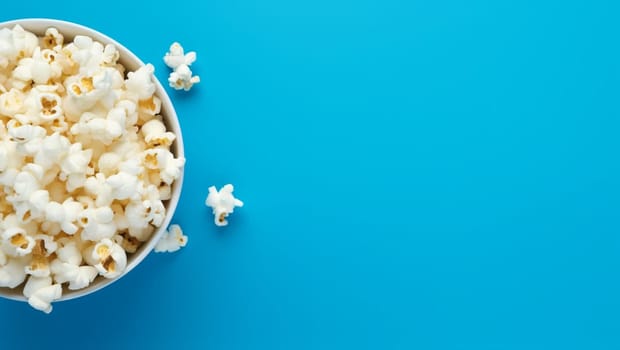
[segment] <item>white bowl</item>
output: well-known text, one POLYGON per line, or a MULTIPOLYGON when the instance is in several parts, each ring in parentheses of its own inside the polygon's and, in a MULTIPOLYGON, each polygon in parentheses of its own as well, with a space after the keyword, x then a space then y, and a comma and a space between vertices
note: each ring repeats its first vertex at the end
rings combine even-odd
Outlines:
MULTIPOLYGON (((97 31, 81 25, 64 21, 49 19, 34 18, 30 19, 20 19, 0 23, 0 28, 6 27, 11 28, 17 24, 41 37, 47 28, 54 27, 65 37, 65 42, 71 42, 76 35, 86 35, 104 44, 114 44, 120 53, 119 62, 130 71, 134 71, 144 64, 136 55, 115 40, 97 31)), ((68 300, 84 296, 97 291, 113 283, 123 277, 140 263, 151 251, 169 224, 179 201, 183 180, 183 171, 180 177, 175 181, 172 187, 171 199, 164 203, 167 210, 165 220, 148 241, 144 242, 136 252, 128 255, 127 267, 121 275, 113 279, 106 279, 100 276, 96 278, 94 282, 84 289, 78 290, 69 290, 63 287, 63 296, 59 301, 68 300)), ((171 101, 162 84, 154 77, 156 88, 156 95, 162 100, 161 114, 168 129, 176 134, 176 139, 171 148, 176 157, 184 157, 184 150, 181 130, 178 118, 171 101)), ((14 289, 0 288, 0 297, 21 301, 27 301, 22 294, 22 287, 20 286, 14 289)))

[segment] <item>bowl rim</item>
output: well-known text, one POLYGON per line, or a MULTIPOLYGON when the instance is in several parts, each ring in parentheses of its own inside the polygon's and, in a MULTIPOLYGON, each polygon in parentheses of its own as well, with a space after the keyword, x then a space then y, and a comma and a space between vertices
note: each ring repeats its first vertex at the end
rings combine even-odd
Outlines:
MULTIPOLYGON (((43 31, 50 27, 54 27, 66 38, 72 38, 77 35, 85 35, 104 44, 112 44, 116 47, 120 54, 119 62, 125 66, 131 63, 137 68, 131 69, 126 67, 128 72, 145 65, 143 61, 129 49, 116 40, 94 29, 78 23, 62 20, 46 18, 22 18, 0 22, 0 28, 11 28, 16 25, 20 25, 26 30, 38 36, 43 35, 43 31)), ((77 290, 68 290, 63 283, 63 296, 54 302, 66 301, 86 296, 102 289, 116 282, 129 273, 149 255, 170 223, 178 204, 182 190, 184 171, 184 166, 179 176, 173 184, 171 191, 171 198, 165 203, 166 209, 166 216, 161 226, 157 228, 150 238, 142 244, 138 251, 128 257, 128 264, 122 274, 112 279, 107 279, 97 276, 94 282, 85 288, 77 290)), ((185 158, 183 139, 179 120, 171 100, 166 90, 154 73, 152 79, 156 86, 155 94, 162 100, 162 112, 160 112, 168 129, 175 133, 176 138, 171 148, 177 158, 185 158)), ((28 301, 21 293, 6 293, 7 290, 13 292, 18 290, 21 285, 13 289, 7 288, 0 288, 0 297, 18 301, 28 301)))

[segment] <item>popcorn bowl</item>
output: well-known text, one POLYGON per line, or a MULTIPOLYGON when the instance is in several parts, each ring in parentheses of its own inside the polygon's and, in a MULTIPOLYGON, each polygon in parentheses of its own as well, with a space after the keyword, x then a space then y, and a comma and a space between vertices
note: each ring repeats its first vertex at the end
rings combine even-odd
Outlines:
MULTIPOLYGON (((127 266, 119 276, 109 279, 98 275, 93 282, 85 288, 76 290, 69 290, 64 283, 62 297, 54 302, 78 298, 97 291, 117 281, 138 265, 151 251, 165 232, 170 222, 179 201, 183 180, 183 170, 182 167, 179 177, 172 183, 170 195, 170 199, 163 202, 166 210, 165 218, 162 223, 144 243, 133 253, 127 255, 127 266)), ((116 47, 120 55, 118 62, 124 66, 127 72, 136 70, 144 64, 135 54, 113 39, 99 32, 84 26, 66 21, 37 18, 30 19, 18 19, 0 23, 0 28, 12 28, 18 24, 26 30, 31 32, 38 36, 42 36, 48 27, 55 27, 65 38, 65 42, 72 41, 75 36, 80 35, 88 36, 104 45, 111 44, 116 47)), ((162 85, 154 75, 152 79, 156 87, 155 94, 161 101, 161 109, 160 114, 167 129, 175 134, 176 138, 170 147, 172 154, 178 158, 184 158, 183 140, 179 121, 171 101, 162 85)), ((0 288, 0 297, 20 301, 27 301, 22 292, 22 284, 16 288, 0 288)))

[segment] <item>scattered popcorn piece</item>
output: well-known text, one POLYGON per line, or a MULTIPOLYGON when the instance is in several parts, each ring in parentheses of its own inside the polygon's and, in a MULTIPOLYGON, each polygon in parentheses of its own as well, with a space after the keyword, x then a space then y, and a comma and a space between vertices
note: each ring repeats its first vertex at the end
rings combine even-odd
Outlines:
POLYGON ((182 228, 178 225, 171 225, 168 229, 162 236, 155 247, 154 251, 159 253, 164 252, 175 252, 181 248, 186 246, 188 239, 183 233, 182 228))
POLYGON ((215 217, 214 221, 217 226, 226 226, 229 222, 225 219, 229 214, 233 213, 235 207, 243 207, 243 202, 233 196, 234 187, 230 184, 227 184, 218 191, 217 191, 215 186, 208 187, 209 193, 206 199, 205 204, 213 209, 213 213, 215 217))
POLYGON ((200 76, 193 76, 192 72, 188 66, 184 64, 182 64, 173 71, 169 76, 168 80, 169 86, 177 90, 182 90, 188 91, 196 84, 200 82, 200 76))
POLYGON ((190 90, 193 85, 200 82, 200 76, 192 76, 192 72, 189 67, 196 59, 196 53, 193 51, 185 54, 182 46, 178 42, 174 42, 170 47, 169 52, 165 53, 164 60, 165 64, 173 70, 170 74, 168 81, 170 86, 178 91, 182 89, 186 91, 190 90))
POLYGON ((183 64, 188 66, 195 62, 196 58, 196 53, 193 51, 185 54, 182 46, 178 42, 174 42, 170 47, 169 52, 166 53, 164 57, 164 61, 167 66, 174 70, 183 64))

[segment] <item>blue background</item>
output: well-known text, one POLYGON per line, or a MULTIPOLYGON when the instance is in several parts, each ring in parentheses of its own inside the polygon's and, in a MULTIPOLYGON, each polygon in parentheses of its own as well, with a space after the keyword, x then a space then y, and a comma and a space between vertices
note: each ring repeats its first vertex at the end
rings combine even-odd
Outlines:
POLYGON ((164 82, 168 72, 160 59, 174 40, 199 53, 193 68, 203 80, 190 94, 171 92, 184 132, 187 156, 184 191, 173 222, 180 223, 189 237, 189 245, 178 253, 153 255, 119 282, 89 297, 56 304, 52 315, 41 314, 20 303, 0 299, 0 345, 3 349, 40 348, 52 344, 69 348, 344 349, 620 349, 620 188, 619 183, 620 5, 617 1, 461 0, 210 0, 199 2, 129 1, 52 3, 36 0, 3 3, 0 20, 28 17, 50 17, 78 22, 110 35, 156 66, 158 77, 164 82), (208 186, 231 183, 246 206, 234 213, 227 228, 216 228, 204 203, 208 186))

